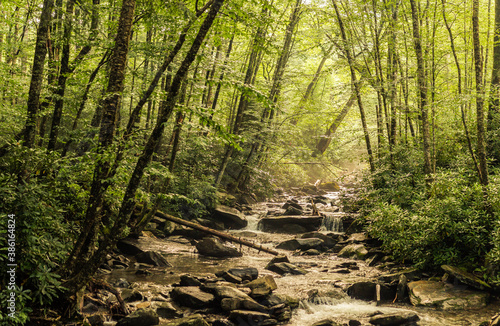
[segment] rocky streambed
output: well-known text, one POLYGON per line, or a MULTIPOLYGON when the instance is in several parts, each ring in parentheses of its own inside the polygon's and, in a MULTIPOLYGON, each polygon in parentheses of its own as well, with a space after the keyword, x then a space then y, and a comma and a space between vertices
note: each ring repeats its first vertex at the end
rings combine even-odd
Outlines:
POLYGON ((217 213, 225 215, 197 222, 218 229, 241 228, 228 232, 234 237, 261 244, 265 247, 278 251, 276 256, 232 243, 228 243, 202 233, 173 225, 157 217, 139 239, 127 239, 118 244, 118 250, 101 269, 103 279, 118 289, 120 298, 104 289, 85 294, 82 313, 91 325, 167 325, 171 326, 220 325, 292 325, 300 326, 355 325, 498 325, 491 318, 500 310, 499 303, 494 291, 474 276, 452 266, 443 266, 441 273, 429 274, 404 266, 395 265, 386 254, 380 250, 376 241, 370 239, 353 224, 355 214, 342 212, 337 191, 320 195, 308 194, 284 194, 271 202, 250 204, 239 207, 241 212, 220 206, 217 213))

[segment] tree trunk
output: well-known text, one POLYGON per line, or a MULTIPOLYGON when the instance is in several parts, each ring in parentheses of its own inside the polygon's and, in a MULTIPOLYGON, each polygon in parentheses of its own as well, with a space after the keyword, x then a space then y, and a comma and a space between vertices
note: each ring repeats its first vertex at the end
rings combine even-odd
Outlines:
MULTIPOLYGON (((103 113, 101 123, 99 137, 99 153, 103 154, 112 143, 117 125, 118 112, 125 78, 127 57, 128 53, 135 8, 135 0, 124 0, 122 6, 116 34, 114 50, 110 58, 110 72, 108 78, 109 82, 107 87, 105 96, 99 104, 102 108, 103 113)), ((66 263, 66 269, 72 274, 77 273, 79 267, 74 264, 85 262, 85 258, 89 251, 88 244, 90 244, 89 238, 93 233, 94 228, 98 228, 99 216, 99 211, 101 207, 104 194, 111 182, 108 175, 109 167, 109 161, 105 159, 100 159, 96 164, 83 228, 66 263), (84 244, 88 245, 84 249, 84 244)))
POLYGON ((342 19, 335 0, 332 1, 336 14, 343 42, 343 47, 345 55, 347 59, 350 70, 351 75, 351 79, 354 93, 356 94, 358 106, 360 113, 365 139, 371 173, 375 171, 375 168, 370 140, 364 109, 361 97, 360 87, 359 82, 357 79, 354 67, 354 61, 352 57, 342 19))
POLYGON ((473 41, 473 50, 476 84, 476 104, 477 126, 477 154, 479 163, 480 175, 480 180, 482 185, 487 186, 489 182, 488 179, 488 172, 486 155, 485 144, 484 106, 482 79, 482 75, 483 71, 482 62, 481 47, 479 35, 479 0, 473 0, 472 7, 472 19, 473 41))
POLYGON ((55 149, 58 137, 64 102, 64 98, 67 78, 70 72, 69 62, 70 54, 70 41, 73 22, 72 23, 75 0, 68 0, 67 2, 65 15, 63 39, 62 53, 59 76, 55 96, 54 110, 53 112, 51 129, 47 148, 49 151, 55 149))
MULTIPOLYGON (((98 250, 94 253, 89 261, 73 273, 72 278, 65 283, 65 287, 69 289, 68 294, 76 293, 81 287, 85 285, 98 268, 109 251, 121 237, 135 206, 135 195, 138 188, 145 169, 148 165, 154 152, 161 138, 165 125, 169 118, 176 104, 179 91, 182 82, 186 75, 191 64, 195 59, 199 49, 224 1, 225 0, 214 0, 214 1, 190 49, 181 64, 172 82, 165 106, 147 142, 141 155, 138 160, 129 182, 119 211, 115 221, 109 232, 100 244, 98 250)), ((109 128, 103 126, 104 134, 109 136, 109 128)), ((111 117, 110 110, 105 110, 105 118, 111 117)), ((125 0, 124 5, 128 1, 133 2, 133 0, 125 0)))
POLYGON ((45 59, 47 51, 47 45, 48 31, 51 19, 51 15, 53 6, 53 0, 44 0, 42 12, 37 33, 37 38, 35 46, 35 52, 33 62, 30 85, 27 104, 27 117, 24 132, 24 146, 29 147, 33 147, 35 141, 37 116, 39 111, 39 102, 41 87, 43 80, 43 74, 45 59))
POLYGON ((487 139, 488 155, 494 160, 494 164, 499 165, 500 163, 500 151, 498 139, 498 133, 500 130, 500 0, 495 0, 495 23, 493 49, 493 63, 490 92, 490 98, 487 119, 487 130, 490 135, 487 139))
POLYGON ((425 75, 421 41, 419 28, 420 24, 418 16, 418 12, 415 0, 410 0, 412 17, 414 47, 416 55, 419 95, 420 108, 421 112, 422 130, 423 145, 424 171, 428 183, 433 182, 430 176, 432 172, 432 168, 430 154, 431 149, 430 146, 430 135, 428 119, 427 96, 427 84, 425 75))

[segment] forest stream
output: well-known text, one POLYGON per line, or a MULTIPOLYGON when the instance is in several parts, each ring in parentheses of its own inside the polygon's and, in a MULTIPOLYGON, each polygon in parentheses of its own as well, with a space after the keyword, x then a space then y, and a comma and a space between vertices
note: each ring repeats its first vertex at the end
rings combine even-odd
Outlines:
MULTIPOLYGON (((291 319, 279 323, 283 325, 307 326, 312 325, 344 325, 370 325, 369 321, 372 316, 393 314, 400 315, 418 315, 419 320, 408 325, 434 326, 441 325, 454 326, 477 325, 490 319, 498 310, 498 300, 480 308, 446 310, 429 307, 417 307, 410 304, 408 297, 400 301, 384 299, 379 286, 375 286, 374 300, 361 300, 346 296, 364 296, 352 290, 352 284, 370 284, 377 283, 388 275, 405 269, 388 261, 382 264, 383 259, 376 264, 370 259, 363 260, 339 257, 338 247, 322 252, 277 249, 278 252, 289 256, 290 263, 308 272, 304 275, 278 274, 265 268, 273 256, 245 246, 237 248, 243 253, 242 257, 226 258, 210 258, 199 255, 190 241, 184 237, 178 235, 159 239, 150 232, 143 232, 142 236, 134 242, 141 250, 160 252, 172 266, 150 268, 146 265, 128 264, 130 267, 114 269, 104 277, 111 284, 125 283, 142 294, 138 302, 130 302, 126 304, 133 310, 138 307, 155 307, 155 300, 164 301, 170 300, 168 293, 179 283, 182 275, 187 275, 192 279, 205 279, 216 278, 215 273, 236 268, 256 268, 260 277, 267 275, 273 276, 277 286, 273 293, 290 297, 301 303, 292 311, 291 319), (147 272, 138 273, 141 268, 147 272)), ((272 201, 257 203, 247 207, 245 215, 249 223, 245 229, 230 231, 232 235, 250 240, 263 245, 268 248, 274 248, 282 242, 296 238, 297 234, 275 233, 265 232, 258 230, 258 221, 264 217, 277 213, 287 201, 294 198, 301 207, 311 208, 311 196, 295 196, 284 194, 272 201)), ((337 210, 339 192, 330 192, 322 196, 324 200, 316 205, 321 213, 326 215, 320 230, 321 234, 333 236, 344 246, 355 238, 362 242, 363 233, 347 234, 343 231, 342 218, 348 215, 337 210)), ((178 316, 187 316, 195 312, 201 312, 210 320, 218 320, 210 309, 193 310, 174 304, 178 316)), ((169 325, 168 320, 162 318, 159 325, 169 325)), ((400 325, 396 322, 380 325, 400 325)), ((434 276, 423 274, 418 278, 434 276)), ((248 325, 261 325, 261 323, 248 323, 248 325)), ((380 254, 381 250, 371 250, 380 254)), ((237 325, 247 325, 238 321, 237 325)), ((224 325, 220 322, 211 325, 224 325)))

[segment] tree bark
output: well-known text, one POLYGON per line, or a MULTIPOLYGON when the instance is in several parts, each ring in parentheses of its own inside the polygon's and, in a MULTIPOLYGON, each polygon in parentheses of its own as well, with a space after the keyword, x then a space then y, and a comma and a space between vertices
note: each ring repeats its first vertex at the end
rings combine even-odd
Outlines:
MULTIPOLYGON (((101 106, 103 112, 99 136, 99 153, 103 154, 113 141, 117 124, 118 111, 125 78, 127 57, 128 53, 135 8, 135 0, 124 0, 122 6, 115 39, 115 43, 113 52, 110 58, 110 72, 108 78, 109 82, 106 91, 105 96, 99 105, 101 106)), ((100 159, 96 164, 83 228, 73 248, 72 252, 66 262, 66 269, 73 274, 77 272, 78 268, 75 264, 84 262, 90 248, 84 248, 84 244, 90 245, 89 237, 91 237, 94 229, 98 227, 99 217, 99 211, 101 207, 104 194, 110 184, 108 173, 110 164, 108 159, 100 159)))
POLYGON ((44 3, 37 33, 37 38, 35 46, 35 51, 32 69, 30 87, 28 95, 27 108, 27 117, 24 132, 24 146, 29 147, 33 147, 35 141, 37 117, 39 110, 39 102, 41 87, 43 80, 43 74, 45 59, 47 51, 47 46, 48 32, 51 19, 51 16, 54 0, 44 0, 44 3))
POLYGON ((489 182, 488 179, 488 172, 486 155, 485 144, 484 106, 482 80, 483 69, 482 64, 481 45, 479 35, 479 0, 473 0, 472 17, 473 43, 473 50, 476 85, 476 105, 477 127, 477 154, 479 163, 480 175, 480 180, 482 185, 487 186, 489 182))
POLYGON ((345 55, 347 59, 350 70, 351 75, 351 79, 354 93, 356 94, 358 106, 360 113, 363 129, 367 151, 370 169, 371 173, 375 171, 375 168, 370 140, 364 109, 362 101, 360 89, 359 80, 357 80, 356 73, 354 67, 354 61, 352 57, 342 19, 335 0, 332 0, 333 5, 335 10, 343 42, 343 47, 345 55))
POLYGON ((414 46, 417 62, 417 69, 420 107, 421 113, 422 129, 423 147, 424 171, 428 184, 432 182, 430 176, 432 172, 432 168, 430 154, 430 135, 428 119, 427 96, 427 83, 424 69, 424 62, 422 52, 422 48, 419 28, 420 24, 418 14, 417 6, 414 0, 410 0, 411 7, 413 34, 414 46))
MULTIPOLYGON (((108 252, 116 243, 120 239, 135 206, 135 202, 134 198, 145 169, 148 165, 152 156, 155 151, 163 133, 166 124, 177 102, 177 98, 181 84, 186 75, 191 64, 194 61, 199 49, 224 1, 225 0, 214 0, 214 1, 192 45, 181 64, 172 82, 165 106, 137 162, 134 170, 127 186, 121 206, 115 221, 109 232, 104 238, 99 247, 87 263, 73 273, 72 277, 64 285, 69 289, 68 294, 74 293, 84 286, 95 272, 102 262, 108 252)), ((104 117, 108 118, 112 116, 106 109, 104 117)), ((109 129, 103 126, 105 136, 109 134, 109 129)), ((125 0, 124 5, 128 1, 133 2, 133 0, 125 0)))

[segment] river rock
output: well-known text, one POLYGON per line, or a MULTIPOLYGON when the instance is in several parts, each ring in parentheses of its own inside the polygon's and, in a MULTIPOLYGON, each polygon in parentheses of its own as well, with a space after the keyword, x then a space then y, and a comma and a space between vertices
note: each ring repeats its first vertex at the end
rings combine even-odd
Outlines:
POLYGON ((235 257, 240 257, 243 255, 235 248, 226 246, 221 243, 217 238, 211 237, 207 237, 196 243, 196 247, 199 253, 200 254, 205 256, 222 258, 235 257))
POLYGON ((241 278, 237 276, 232 274, 232 273, 225 271, 221 276, 225 281, 237 284, 239 284, 243 281, 242 278, 241 278))
POLYGON ((335 192, 340 190, 340 187, 338 183, 334 181, 329 182, 321 183, 318 188, 326 191, 335 191, 335 192))
POLYGON ((241 310, 249 310, 263 312, 267 312, 267 308, 264 306, 251 299, 244 299, 244 300, 237 298, 223 298, 220 303, 222 310, 226 311, 241 310))
POLYGON ((286 210, 283 215, 295 215, 299 216, 304 214, 303 210, 301 209, 299 209, 293 206, 289 206, 286 210))
POLYGON ((480 308, 486 306, 489 297, 489 293, 469 290, 463 286, 456 286, 446 283, 431 281, 416 281, 408 283, 408 286, 411 303, 416 306, 428 306, 437 307, 446 310, 455 310, 473 308, 480 308))
POLYGON ((347 290, 347 294, 351 297, 357 299, 368 301, 377 301, 377 285, 380 287, 380 301, 392 301, 395 297, 395 291, 393 291, 387 286, 382 284, 378 284, 371 282, 359 282, 351 285, 347 290))
POLYGON ((221 300, 225 298, 236 298, 242 300, 253 300, 250 296, 235 287, 223 285, 213 285, 209 284, 209 285, 203 287, 203 289, 215 295, 215 297, 219 300, 221 300))
POLYGON ((159 324, 159 318, 155 311, 151 309, 139 309, 127 316, 119 320, 116 326, 151 326, 159 324))
POLYGON ((180 276, 180 286, 199 286, 203 283, 202 282, 193 276, 188 274, 184 274, 180 276))
POLYGON ((450 274, 463 283, 479 290, 487 290, 491 289, 490 285, 480 279, 474 275, 463 270, 457 267, 446 265, 442 265, 441 268, 446 272, 450 274))
POLYGON ((223 222, 225 228, 230 229, 240 229, 244 228, 248 225, 248 221, 246 219, 240 211, 234 208, 222 205, 217 205, 212 214, 212 218, 217 221, 223 222))
POLYGON ((277 263, 268 264, 265 269, 267 269, 281 275, 287 274, 298 275, 304 275, 308 273, 306 270, 295 265, 287 262, 279 262, 277 263))
POLYGON ((363 244, 352 244, 345 246, 338 254, 338 256, 347 258, 360 259, 364 259, 364 258, 368 253, 368 251, 363 244))
POLYGON ((371 317, 369 321, 372 325, 385 326, 394 326, 407 324, 413 322, 420 320, 417 314, 410 312, 399 312, 401 313, 384 314, 371 317))
POLYGON ((127 302, 142 301, 144 297, 143 296, 139 291, 130 289, 125 289, 121 292, 121 296, 124 301, 127 302))
POLYGON ((287 209, 290 207, 294 207, 298 209, 299 210, 303 210, 302 206, 296 201, 292 200, 288 200, 281 208, 286 210, 287 209))
POLYGON ((89 324, 93 326, 102 326, 106 320, 103 314, 95 314, 93 315, 87 316, 85 317, 88 323, 89 324))
POLYGON ((163 267, 170 267, 172 266, 166 259, 163 255, 157 252, 153 251, 145 251, 147 252, 142 252, 136 255, 135 256, 137 262, 142 263, 149 264, 154 266, 163 267))
POLYGON ((303 250, 303 251, 311 249, 320 249, 322 246, 324 242, 323 240, 316 238, 310 238, 302 239, 298 238, 300 239, 293 239, 285 241, 280 243, 276 248, 281 249, 294 251, 295 250, 303 250))
POLYGON ((177 310, 170 302, 162 302, 156 306, 156 312, 158 315, 160 317, 169 319, 181 317, 182 313, 177 310))
POLYGON ((322 320, 321 320, 312 324, 311 326, 341 326, 343 325, 330 319, 324 319, 322 320))
POLYGON ((136 255, 140 253, 145 252, 140 248, 139 248, 137 244, 131 240, 127 240, 126 239, 118 241, 117 245, 117 249, 122 253, 126 255, 136 255))
POLYGON ((210 326, 210 324, 204 320, 204 319, 201 315, 197 314, 186 317, 169 321, 166 324, 162 324, 162 326, 210 326))
POLYGON ((227 272, 231 274, 241 278, 244 282, 246 280, 250 281, 258 278, 258 272, 257 268, 251 267, 246 267, 244 268, 233 268, 228 270, 227 272))
POLYGON ((489 320, 488 326, 500 326, 500 314, 496 314, 498 315, 493 316, 490 321, 489 320))
POLYGON ((330 248, 334 247, 338 240, 339 235, 333 233, 325 234, 321 232, 310 232, 300 235, 301 240, 302 239, 311 238, 315 238, 323 240, 323 244, 325 247, 330 248))
POLYGON ((317 231, 321 225, 322 219, 324 219, 320 216, 269 216, 262 218, 259 222, 259 229, 266 232, 281 233, 304 233, 306 232, 317 231))
POLYGON ((251 296, 254 297, 261 297, 269 294, 274 290, 278 288, 274 279, 271 275, 265 275, 265 276, 252 281, 246 284, 245 286, 251 289, 251 296))
POLYGON ((194 286, 190 286, 186 287, 177 287, 173 289, 170 293, 171 298, 177 303, 182 306, 193 308, 206 308, 212 306, 215 298, 213 294, 205 292, 194 286))
POLYGON ((232 310, 228 318, 238 325, 263 325, 266 320, 271 319, 271 316, 267 313, 260 312, 247 310, 232 310))

